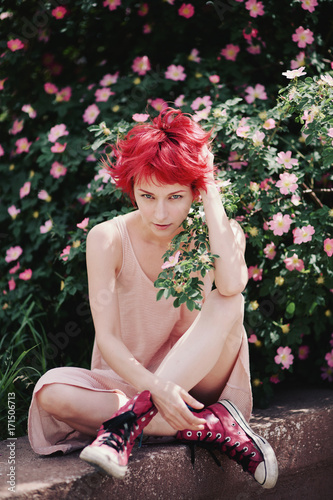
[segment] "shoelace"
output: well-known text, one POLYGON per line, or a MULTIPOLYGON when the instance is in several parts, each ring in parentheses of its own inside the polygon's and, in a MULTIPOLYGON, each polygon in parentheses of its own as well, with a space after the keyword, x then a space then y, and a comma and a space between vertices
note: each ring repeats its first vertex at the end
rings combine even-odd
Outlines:
POLYGON ((227 454, 230 458, 234 460, 241 465, 244 471, 248 472, 249 466, 252 460, 256 453, 252 452, 246 456, 244 452, 248 451, 247 447, 243 447, 241 450, 237 450, 238 442, 231 446, 224 446, 230 441, 230 437, 226 437, 221 443, 217 441, 218 437, 216 434, 215 438, 211 441, 207 442, 208 437, 210 437, 206 435, 202 440, 200 434, 196 442, 188 443, 191 451, 191 462, 194 467, 195 459, 195 450, 196 446, 202 447, 208 451, 218 466, 222 467, 221 463, 211 449, 215 447, 221 452, 227 454), (233 450, 236 453, 232 454, 233 450))
POLYGON ((137 417, 133 411, 129 411, 115 417, 104 423, 105 432, 107 435, 101 441, 102 443, 107 445, 117 450, 118 451, 123 450, 130 438, 131 431, 136 422, 137 417))

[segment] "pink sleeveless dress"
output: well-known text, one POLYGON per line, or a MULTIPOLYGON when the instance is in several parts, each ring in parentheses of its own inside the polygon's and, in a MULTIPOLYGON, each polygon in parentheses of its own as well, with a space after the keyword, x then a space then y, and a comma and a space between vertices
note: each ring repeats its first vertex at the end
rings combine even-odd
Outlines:
MULTIPOLYGON (((117 279, 117 294, 121 305, 120 320, 122 340, 136 359, 149 370, 154 372, 169 351, 183 333, 179 327, 180 323, 181 308, 173 308, 172 299, 156 301, 157 290, 140 266, 135 256, 127 230, 124 215, 113 219, 121 235, 123 248, 123 264, 117 279)), ((92 355, 91 370, 75 367, 62 367, 51 369, 40 378, 35 387, 29 411, 28 426, 28 433, 31 446, 36 453, 46 455, 59 451, 66 453, 83 447, 91 442, 91 437, 74 430, 66 424, 58 420, 39 406, 36 395, 43 386, 54 383, 60 383, 95 391, 119 393, 131 397, 138 391, 113 371, 104 360, 95 341, 92 355)), ((248 420, 250 417, 252 406, 252 396, 250 382, 248 344, 246 333, 243 327, 243 338, 236 363, 221 396, 234 402, 248 420)), ((212 285, 208 276, 204 279, 204 297, 209 294, 212 285)), ((199 313, 196 310, 193 314, 193 321, 199 313)))

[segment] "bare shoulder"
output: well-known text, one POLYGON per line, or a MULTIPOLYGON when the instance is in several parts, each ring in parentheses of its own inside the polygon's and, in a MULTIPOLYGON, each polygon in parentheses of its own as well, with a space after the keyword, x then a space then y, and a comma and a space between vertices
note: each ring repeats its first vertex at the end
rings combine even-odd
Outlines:
POLYGON ((121 236, 117 227, 115 220, 111 218, 111 220, 100 223, 93 227, 89 232, 87 238, 87 261, 88 263, 93 260, 95 262, 99 261, 102 264, 106 264, 110 265, 115 269, 120 269, 122 260, 122 243, 121 236))

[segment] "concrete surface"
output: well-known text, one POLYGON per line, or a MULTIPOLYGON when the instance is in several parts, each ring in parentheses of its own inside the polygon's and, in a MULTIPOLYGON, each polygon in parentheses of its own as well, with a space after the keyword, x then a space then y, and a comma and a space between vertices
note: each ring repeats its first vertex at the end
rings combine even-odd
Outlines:
POLYGON ((141 449, 133 448, 128 474, 124 480, 116 480, 100 473, 78 458, 79 452, 64 456, 40 457, 31 450, 27 437, 19 438, 15 445, 15 492, 8 490, 8 481, 10 451, 8 440, 0 443, 0 498, 15 500, 30 499, 37 500, 107 500, 111 499, 132 500, 253 500, 261 499, 282 500, 333 500, 333 392, 329 390, 310 390, 302 389, 277 396, 273 405, 269 409, 255 411, 250 425, 268 440, 275 450, 279 464, 279 478, 276 486, 271 490, 262 489, 239 465, 225 457, 218 455, 222 463, 222 469, 217 466, 206 450, 197 449, 194 469, 191 464, 188 446, 158 441, 144 445, 141 449))

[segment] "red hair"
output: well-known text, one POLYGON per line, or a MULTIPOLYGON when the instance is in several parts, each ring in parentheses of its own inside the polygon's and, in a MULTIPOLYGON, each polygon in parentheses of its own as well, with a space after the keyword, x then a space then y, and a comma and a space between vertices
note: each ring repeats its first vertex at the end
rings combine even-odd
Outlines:
POLYGON ((134 182, 149 181, 153 178, 159 184, 180 184, 192 187, 194 195, 198 194, 198 189, 204 189, 206 185, 206 177, 209 171, 207 160, 203 156, 203 147, 208 145, 211 139, 211 132, 205 132, 190 116, 172 108, 166 108, 155 118, 149 122, 134 126, 127 134, 125 138, 117 141, 116 145, 112 147, 116 160, 113 165, 108 157, 103 163, 119 188, 133 199, 133 190, 134 182))

